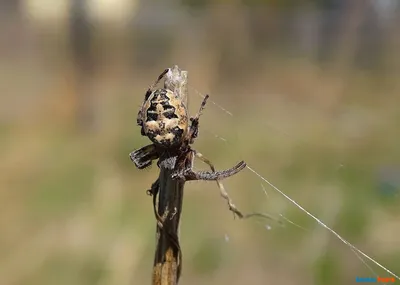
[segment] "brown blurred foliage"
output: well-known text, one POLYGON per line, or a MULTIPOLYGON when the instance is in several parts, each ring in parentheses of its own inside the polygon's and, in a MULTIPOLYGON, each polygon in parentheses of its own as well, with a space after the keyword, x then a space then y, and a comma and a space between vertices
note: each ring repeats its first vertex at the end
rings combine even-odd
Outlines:
MULTIPOLYGON (((155 227, 150 199, 145 192, 157 175, 157 167, 140 172, 129 161, 128 152, 147 143, 135 124, 137 111, 147 88, 164 68, 176 64, 190 73, 190 110, 197 110, 201 99, 196 92, 209 93, 214 103, 208 104, 201 122, 200 137, 195 146, 221 169, 242 159, 358 247, 395 272, 400 273, 399 231, 400 123, 399 95, 400 5, 393 0, 249 1, 154 1, 2 0, 0 4, 0 150, 1 154, 0 171, 0 284, 149 284, 152 263, 155 227)), ((264 195, 259 178, 247 171, 225 182, 237 206, 245 211, 264 211, 277 216, 281 213, 308 230, 302 230, 286 222, 284 227, 273 221, 235 221, 217 193, 217 186, 211 183, 191 183, 186 186, 181 236, 184 262, 181 284, 352 284, 357 276, 374 276, 350 249, 265 185, 269 195, 264 195)), ((373 266, 380 277, 388 277, 387 273, 373 266)))

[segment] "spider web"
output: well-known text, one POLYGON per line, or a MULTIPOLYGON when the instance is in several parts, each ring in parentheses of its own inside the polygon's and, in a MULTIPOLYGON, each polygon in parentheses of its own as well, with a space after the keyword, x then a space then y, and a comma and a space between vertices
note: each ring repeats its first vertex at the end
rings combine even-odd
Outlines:
MULTIPOLYGON (((276 192, 300 210, 335 237, 348 247, 364 265, 376 278, 378 275, 367 262, 366 260, 368 260, 398 280, 400 280, 400 277, 376 260, 355 246, 330 227, 315 215, 306 209, 269 180, 251 165, 247 164, 246 168, 249 172, 262 181, 261 187, 265 195, 268 197, 268 193, 263 183, 265 183, 276 192)), ((208 99, 208 104, 212 104, 222 112, 231 117, 235 115, 229 110, 211 99, 208 99)), ((286 222, 291 224, 305 231, 311 231, 293 222, 282 214, 279 214, 279 217, 286 222)), ((286 136, 290 136, 288 133, 266 123, 263 124, 270 129, 271 127, 286 136)), ((209 131, 216 139, 222 140, 225 143, 230 143, 227 139, 209 131)), ((193 87, 189 85, 189 88, 202 98, 206 96, 193 87)), ((229 242, 229 236, 225 233, 225 240, 229 242)), ((270 225, 265 225, 267 230, 271 229, 270 225)))

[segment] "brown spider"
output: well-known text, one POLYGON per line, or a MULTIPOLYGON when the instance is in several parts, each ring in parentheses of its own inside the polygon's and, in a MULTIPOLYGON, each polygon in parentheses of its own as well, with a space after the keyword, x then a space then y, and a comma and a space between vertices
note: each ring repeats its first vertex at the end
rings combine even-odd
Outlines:
POLYGON ((236 166, 224 171, 216 171, 210 161, 194 150, 190 146, 198 135, 199 119, 210 95, 206 95, 197 114, 190 118, 190 127, 187 112, 187 71, 181 71, 176 65, 171 68, 164 70, 160 75, 154 84, 150 86, 145 95, 145 100, 139 112, 137 121, 141 129, 141 134, 148 137, 154 143, 141 148, 131 153, 130 157, 138 169, 142 169, 151 165, 152 160, 159 159, 158 165, 163 166, 169 169, 174 169, 173 179, 181 179, 185 181, 194 180, 221 180, 237 173, 246 166, 244 161, 239 162, 236 166), (194 156, 198 158, 210 166, 212 172, 203 171, 197 172, 193 171, 194 156), (153 90, 159 81, 165 77, 164 88, 153 90))
MULTIPOLYGON (((172 170, 171 178, 183 181, 198 180, 213 180, 217 182, 221 194, 228 202, 229 208, 240 217, 244 217, 236 208, 230 199, 222 183, 218 181, 231 176, 242 170, 246 165, 244 161, 240 162, 232 168, 222 171, 216 171, 212 163, 200 153, 191 148, 190 146, 198 135, 199 119, 210 95, 205 96, 202 102, 199 110, 195 116, 190 118, 190 127, 187 112, 187 72, 180 70, 176 65, 171 68, 164 70, 159 76, 153 85, 149 87, 145 95, 145 99, 138 113, 137 122, 141 129, 141 134, 148 137, 153 143, 130 153, 130 158, 134 163, 138 169, 143 169, 151 165, 153 160, 158 159, 158 166, 172 170), (193 171, 194 157, 197 157, 208 165, 212 171, 201 171, 197 172, 193 171), (164 88, 154 89, 158 82, 165 77, 164 88)), ((155 215, 158 221, 159 227, 162 227, 163 220, 158 213, 156 209, 156 197, 160 189, 159 177, 147 193, 153 197, 153 203, 155 215)))
POLYGON ((183 188, 185 181, 194 180, 215 180, 220 188, 221 194, 228 202, 230 209, 242 218, 243 216, 232 203, 220 180, 236 174, 247 165, 242 161, 235 166, 227 170, 217 172, 211 162, 190 147, 198 135, 199 119, 209 96, 206 95, 196 115, 188 120, 187 101, 187 71, 181 71, 176 65, 171 68, 165 70, 149 88, 145 95, 145 99, 138 113, 137 122, 141 129, 141 134, 148 137, 153 143, 130 153, 130 158, 139 170, 151 165, 153 160, 159 159, 157 164, 160 168, 160 174, 147 193, 153 197, 153 208, 158 227, 157 232, 158 240, 153 272, 153 280, 160 280, 160 269, 169 257, 169 248, 174 252, 172 259, 176 260, 177 269, 176 280, 179 280, 182 256, 178 235, 178 230, 182 204, 183 188), (200 159, 210 166, 212 172, 202 171, 196 172, 192 170, 195 157, 200 159), (172 244, 172 248, 167 247, 161 233, 165 233, 172 244), (154 89, 157 83, 165 77, 164 88, 154 89), (158 197, 158 210, 157 207, 157 195, 158 197))
POLYGON ((196 180, 214 180, 218 185, 221 195, 227 202, 230 210, 240 218, 245 219, 253 216, 268 217, 267 215, 256 213, 244 215, 238 210, 229 197, 220 180, 232 176, 247 166, 243 160, 232 168, 222 171, 216 171, 211 162, 200 153, 190 147, 198 135, 199 119, 209 97, 207 94, 204 98, 199 110, 195 116, 188 119, 187 102, 187 72, 180 70, 176 65, 171 68, 166 69, 149 88, 145 95, 145 99, 138 113, 137 122, 141 129, 141 134, 148 137, 153 143, 130 153, 130 158, 138 169, 143 169, 151 165, 153 160, 158 160, 157 164, 160 169, 160 174, 147 193, 153 197, 153 208, 157 223, 157 246, 154 263, 153 274, 153 281, 157 280, 155 284, 163 278, 165 272, 169 272, 172 267, 176 269, 176 283, 180 278, 182 255, 178 235, 179 220, 182 208, 183 188, 185 181, 196 180), (209 165, 212 171, 193 171, 193 165, 196 157, 209 165), (155 89, 156 84, 165 77, 163 88, 155 89), (173 266, 164 272, 163 267, 173 266))

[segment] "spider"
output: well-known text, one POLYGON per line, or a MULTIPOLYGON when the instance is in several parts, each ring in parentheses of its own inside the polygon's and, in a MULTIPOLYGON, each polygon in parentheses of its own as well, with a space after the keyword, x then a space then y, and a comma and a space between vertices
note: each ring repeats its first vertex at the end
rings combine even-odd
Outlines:
MULTIPOLYGON (((141 128, 141 134, 148 137, 152 143, 130 153, 130 158, 138 169, 143 169, 151 165, 154 160, 158 160, 157 164, 161 170, 158 179, 152 184, 151 189, 147 190, 147 194, 153 196, 153 208, 159 230, 163 229, 174 246, 177 257, 177 281, 180 275, 182 254, 176 227, 168 222, 174 219, 178 226, 182 203, 178 201, 182 198, 184 181, 197 180, 216 180, 222 196, 226 199, 231 210, 242 218, 243 216, 232 203, 222 184, 219 180, 232 176, 242 170, 247 165, 242 161, 232 168, 222 171, 216 171, 211 162, 200 153, 191 148, 198 135, 199 119, 209 97, 205 96, 198 112, 188 120, 187 101, 187 71, 181 71, 176 65, 163 71, 154 83, 148 89, 145 95, 145 99, 138 113, 137 123, 141 128), (208 164, 212 171, 204 171, 194 172, 193 167, 195 157, 208 164), (160 205, 167 205, 173 199, 179 199, 171 203, 175 206, 171 210, 169 206, 160 209, 160 205), (164 88, 155 89, 155 86, 165 77, 164 88), (160 192, 158 211, 157 209, 157 197, 160 192)), ((167 258, 162 253, 162 245, 156 249, 155 268, 167 258)), ((158 269, 154 269, 154 275, 158 276, 158 269)))
MULTIPOLYGON (((236 174, 247 166, 243 160, 228 170, 216 171, 212 163, 200 153, 190 147, 198 136, 199 128, 199 119, 210 95, 205 96, 196 115, 189 118, 187 108, 187 72, 180 70, 176 65, 163 71, 156 80, 148 89, 145 95, 145 99, 138 113, 137 123, 141 128, 141 134, 148 137, 152 143, 130 153, 130 158, 138 169, 143 169, 151 165, 154 160, 158 160, 157 164, 160 169, 160 175, 147 191, 148 195, 153 196, 153 208, 157 223, 157 239, 160 241, 160 235, 164 232, 173 246, 174 257, 177 265, 177 276, 175 280, 179 280, 182 256, 178 235, 179 219, 182 207, 183 187, 185 181, 198 180, 212 180, 216 181, 222 197, 226 200, 230 210, 241 219, 246 219, 253 216, 271 218, 265 214, 255 213, 244 215, 239 211, 233 203, 220 180, 236 174), (194 158, 200 159, 210 167, 212 171, 193 171, 194 158), (163 88, 155 89, 155 86, 165 77, 163 88), (157 197, 160 192, 157 209, 157 197)), ((158 243, 154 263, 153 276, 154 280, 160 280, 160 269, 169 257, 163 246, 163 241, 158 243)))
POLYGON ((219 185, 218 181, 236 174, 246 166, 244 161, 240 162, 232 168, 222 171, 216 171, 212 163, 201 154, 190 147, 194 142, 198 135, 199 119, 210 95, 205 96, 202 102, 199 110, 195 116, 190 118, 190 126, 189 124, 187 108, 187 71, 181 71, 176 65, 171 68, 168 68, 161 73, 153 85, 149 87, 146 93, 144 102, 138 113, 137 123, 141 128, 141 134, 148 137, 153 143, 130 153, 130 158, 138 169, 143 169, 151 165, 153 160, 159 159, 158 166, 162 166, 173 170, 172 179, 181 179, 185 181, 196 180, 216 180, 219 185), (208 164, 212 171, 211 172, 203 171, 197 172, 193 171, 193 165, 195 156, 207 164, 208 164), (164 88, 154 89, 158 82, 165 77, 164 88))

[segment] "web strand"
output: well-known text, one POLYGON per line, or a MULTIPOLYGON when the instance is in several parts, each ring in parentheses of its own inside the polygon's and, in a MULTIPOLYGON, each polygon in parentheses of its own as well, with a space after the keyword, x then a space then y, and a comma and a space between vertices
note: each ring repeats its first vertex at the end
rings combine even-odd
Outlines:
MULTIPOLYGON (((366 263, 362 256, 376 265, 385 271, 392 276, 399 280, 400 280, 400 277, 390 270, 365 253, 356 247, 328 226, 314 215, 308 211, 293 199, 286 194, 257 171, 248 165, 245 167, 252 173, 267 184, 286 199, 314 220, 321 226, 327 230, 352 250, 359 260, 376 276, 378 276, 374 270, 366 263)), ((213 101, 214 100, 209 99, 209 103, 210 102, 221 110, 225 113, 233 117, 233 113, 229 111, 220 105, 213 101)), ((204 98, 204 95, 202 93, 190 86, 200 97, 204 98)), ((227 140, 222 139, 226 144, 227 140)), ((267 193, 263 186, 264 193, 267 193)), ((220 138, 216 135, 213 135, 217 138, 220 138)), ((282 216, 286 220, 292 223, 292 222, 286 219, 282 216)), ((303 229, 305 228, 298 226, 303 229)))
POLYGON ((336 232, 329 227, 319 219, 315 216, 309 212, 299 204, 274 185, 261 175, 248 165, 247 164, 247 169, 248 169, 257 176, 269 185, 276 191, 289 201, 306 214, 313 219, 320 225, 336 236, 338 239, 348 246, 354 251, 360 254, 378 266, 397 279, 400 280, 400 277, 388 269, 360 250, 345 239, 336 232))

